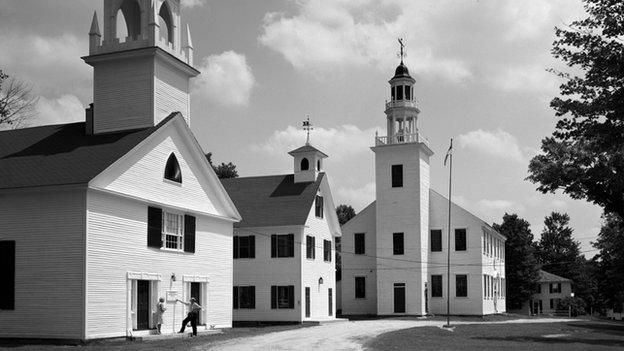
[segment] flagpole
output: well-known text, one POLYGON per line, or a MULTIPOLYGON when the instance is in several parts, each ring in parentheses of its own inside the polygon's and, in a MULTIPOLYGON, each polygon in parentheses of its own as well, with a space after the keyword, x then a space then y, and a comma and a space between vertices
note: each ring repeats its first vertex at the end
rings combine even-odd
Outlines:
POLYGON ((448 202, 448 215, 447 248, 447 323, 444 327, 450 327, 450 298, 451 294, 450 289, 450 262, 451 240, 451 201, 452 179, 452 158, 453 139, 451 138, 449 150, 447 152, 447 157, 449 157, 449 179, 448 202))

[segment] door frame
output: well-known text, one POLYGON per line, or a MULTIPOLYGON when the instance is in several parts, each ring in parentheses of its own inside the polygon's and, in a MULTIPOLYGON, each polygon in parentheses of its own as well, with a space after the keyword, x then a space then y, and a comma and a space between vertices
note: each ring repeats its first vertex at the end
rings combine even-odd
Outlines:
POLYGON ((398 283, 394 283, 393 286, 393 313, 400 314, 405 314, 406 312, 406 284, 404 283, 400 282, 398 283), (402 302, 403 307, 403 311, 401 312, 397 312, 397 302, 396 295, 397 289, 402 290, 403 290, 403 304, 402 302))
POLYGON ((208 276, 194 275, 182 275, 183 287, 183 291, 182 295, 185 302, 190 300, 191 294, 191 283, 200 283, 200 294, 201 298, 200 300, 200 304, 203 308, 199 315, 198 325, 204 326, 207 330, 210 327, 209 322, 208 314, 209 308, 209 283, 208 276))
POLYGON ((305 287, 305 316, 306 318, 310 318, 311 316, 311 288, 309 287, 305 287))
POLYGON ((150 282, 150 303, 149 324, 150 330, 153 326, 153 315, 150 311, 155 310, 156 301, 153 297, 158 295, 160 284, 162 280, 162 274, 149 272, 135 272, 128 271, 126 274, 126 336, 132 336, 134 331, 137 331, 137 280, 145 280, 150 282))

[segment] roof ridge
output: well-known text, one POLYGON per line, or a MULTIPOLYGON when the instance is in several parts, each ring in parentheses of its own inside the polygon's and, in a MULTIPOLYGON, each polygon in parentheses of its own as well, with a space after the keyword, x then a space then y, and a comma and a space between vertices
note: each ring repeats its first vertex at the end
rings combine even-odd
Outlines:
POLYGON ((85 122, 83 121, 81 122, 74 122, 66 123, 50 124, 37 126, 33 126, 21 128, 9 129, 4 130, 0 130, 0 133, 10 132, 14 132, 28 130, 39 128, 53 127, 56 126, 67 126, 73 124, 84 124, 85 122))

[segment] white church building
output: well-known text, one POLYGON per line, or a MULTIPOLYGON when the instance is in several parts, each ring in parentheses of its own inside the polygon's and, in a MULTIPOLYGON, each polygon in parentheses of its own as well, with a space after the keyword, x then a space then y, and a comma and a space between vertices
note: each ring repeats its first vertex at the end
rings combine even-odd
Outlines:
POLYGON ((452 204, 451 243, 447 241, 448 219, 448 199, 430 188, 430 162, 434 153, 417 129, 417 122, 420 111, 414 97, 414 80, 410 75, 402 60, 390 82, 391 100, 386 103, 387 136, 376 136, 372 150, 375 154, 376 199, 342 227, 342 252, 341 308, 344 315, 368 314, 373 315, 413 315, 446 314, 447 299, 450 299, 450 315, 481 315, 505 312, 505 281, 504 248, 506 238, 489 225, 456 204, 452 204), (447 287, 447 253, 450 246, 451 254, 450 291, 447 287))
POLYGON ((185 306, 175 301, 195 297, 204 308, 198 321, 207 328, 232 327, 232 227, 241 217, 207 160, 189 127, 190 119, 189 79, 200 73, 193 66, 193 50, 189 31, 184 44, 180 35, 180 0, 104 0, 103 37, 95 14, 90 31, 89 54, 83 60, 93 67, 93 103, 86 113, 86 122, 0 131, 0 338, 48 338, 74 340, 145 335, 154 327, 153 312, 159 297, 167 299, 162 333, 176 332, 186 314, 185 306), (116 20, 121 12, 126 20, 128 36, 120 41, 116 34, 116 20))

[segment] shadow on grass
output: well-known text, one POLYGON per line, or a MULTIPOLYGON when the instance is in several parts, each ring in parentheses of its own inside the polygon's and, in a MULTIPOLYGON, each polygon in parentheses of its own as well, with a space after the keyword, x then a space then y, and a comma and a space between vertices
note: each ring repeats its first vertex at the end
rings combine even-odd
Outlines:
POLYGON ((624 336, 624 324, 618 324, 606 322, 601 323, 570 323, 566 325, 574 328, 583 328, 602 333, 616 335, 620 336, 624 336))
POLYGON ((524 343, 528 342, 548 344, 575 344, 579 343, 597 346, 615 346, 624 347, 624 340, 608 339, 599 339, 577 338, 548 338, 542 337, 520 336, 509 336, 507 337, 473 337, 470 339, 479 340, 513 342, 519 342, 524 343))

